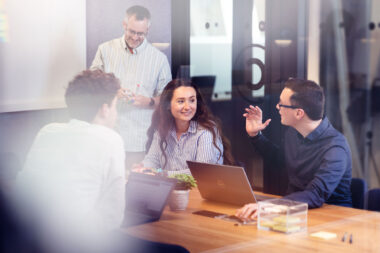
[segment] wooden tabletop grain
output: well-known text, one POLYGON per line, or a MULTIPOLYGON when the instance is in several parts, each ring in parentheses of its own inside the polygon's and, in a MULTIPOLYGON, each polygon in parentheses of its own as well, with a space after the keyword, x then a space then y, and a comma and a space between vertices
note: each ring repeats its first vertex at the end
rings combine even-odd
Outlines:
POLYGON ((284 252, 292 253, 297 252, 361 252, 380 252, 380 213, 331 205, 325 205, 321 208, 309 210, 307 231, 290 234, 286 234, 270 231, 258 230, 256 225, 244 226, 235 226, 233 222, 226 221, 192 214, 193 211, 206 210, 229 214, 234 214, 238 206, 207 201, 202 199, 197 189, 190 191, 190 197, 188 210, 173 212, 167 206, 160 221, 131 227, 122 231, 137 237, 148 240, 182 245, 192 252, 284 252), (322 231, 336 234, 336 238, 329 240, 311 237, 310 234, 322 231), (347 232, 347 239, 342 243, 342 236, 347 232), (349 238, 352 233, 352 243, 349 243, 349 238))

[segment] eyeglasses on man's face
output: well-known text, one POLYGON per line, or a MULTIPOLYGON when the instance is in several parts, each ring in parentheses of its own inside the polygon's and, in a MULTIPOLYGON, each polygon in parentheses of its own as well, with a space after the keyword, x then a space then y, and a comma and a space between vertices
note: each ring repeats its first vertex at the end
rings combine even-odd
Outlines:
POLYGON ((137 32, 131 29, 126 29, 126 30, 131 36, 135 36, 136 35, 141 38, 145 36, 147 34, 143 32, 137 32))
POLYGON ((298 109, 299 107, 291 105, 286 105, 278 103, 278 105, 277 103, 279 110, 281 107, 285 108, 294 109, 298 109))

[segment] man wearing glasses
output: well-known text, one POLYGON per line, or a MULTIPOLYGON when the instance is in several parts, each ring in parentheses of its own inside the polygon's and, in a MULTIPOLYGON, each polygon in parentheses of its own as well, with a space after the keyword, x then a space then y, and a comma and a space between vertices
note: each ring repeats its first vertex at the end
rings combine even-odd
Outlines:
MULTIPOLYGON (((310 209, 320 207, 325 203, 346 206, 352 206, 350 187, 352 167, 350 150, 345 137, 331 125, 327 117, 323 117, 324 111, 324 96, 323 89, 314 82, 300 79, 290 79, 285 83, 285 87, 281 93, 279 102, 276 106, 281 117, 281 124, 289 126, 284 135, 284 144, 282 150, 270 142, 261 133, 269 124, 271 120, 262 121, 262 110, 258 107, 250 106, 243 115, 246 119, 246 130, 251 139, 252 144, 267 161, 278 162, 278 166, 285 166, 288 172, 289 182, 287 194, 284 198, 307 203, 310 209)), ((256 217, 257 204, 248 204, 237 211, 236 215, 242 218, 252 218, 256 217)))
POLYGON ((148 42, 146 38, 150 25, 150 13, 145 7, 135 5, 129 8, 123 21, 124 33, 122 37, 103 43, 99 47, 92 63, 90 69, 100 69, 106 72, 114 73, 121 81, 121 85, 124 91, 121 95, 125 98, 119 105, 119 117, 116 128, 124 139, 126 155, 126 168, 130 169, 132 164, 140 162, 144 158, 147 139, 146 132, 151 123, 151 119, 154 108, 159 100, 159 96, 166 85, 171 79, 171 73, 169 64, 166 56, 148 42))

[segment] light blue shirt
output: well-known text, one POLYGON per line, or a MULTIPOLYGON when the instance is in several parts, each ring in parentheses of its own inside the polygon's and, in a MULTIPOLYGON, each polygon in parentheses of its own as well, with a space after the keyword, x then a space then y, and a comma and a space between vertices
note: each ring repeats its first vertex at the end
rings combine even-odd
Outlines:
POLYGON ((166 139, 167 144, 165 152, 167 157, 167 162, 164 168, 165 159, 162 153, 159 145, 160 139, 158 132, 155 132, 151 146, 143 161, 144 167, 157 169, 160 168, 168 172, 168 174, 177 174, 182 173, 191 174, 185 161, 194 161, 218 164, 223 164, 223 144, 220 136, 217 132, 216 140, 216 144, 220 150, 220 151, 214 146, 212 133, 208 130, 199 125, 196 121, 191 121, 187 132, 181 135, 179 141, 176 135, 176 131, 174 125, 170 130, 166 139))
MULTIPOLYGON (((147 97, 159 96, 162 92, 164 88, 171 79, 171 73, 169 64, 167 58, 163 53, 153 46, 145 39, 142 44, 131 52, 127 48, 124 36, 101 44, 91 65, 90 69, 100 69, 109 73, 113 73, 120 79, 122 88, 128 89, 137 95, 141 95, 147 97)), ((143 152, 147 141, 147 137, 146 133, 150 125, 154 107, 137 107, 120 100, 119 107, 119 116, 116 128, 124 140, 125 151, 130 152, 143 152)))

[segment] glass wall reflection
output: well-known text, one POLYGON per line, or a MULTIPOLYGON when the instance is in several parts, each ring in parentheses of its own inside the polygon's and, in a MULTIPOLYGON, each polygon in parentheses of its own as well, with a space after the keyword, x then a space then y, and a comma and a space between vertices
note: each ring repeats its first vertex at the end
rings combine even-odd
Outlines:
MULTIPOLYGON (((210 106, 223 122, 236 119, 233 123, 240 127, 244 127, 236 115, 241 115, 246 104, 256 104, 268 109, 276 99, 284 81, 289 77, 305 78, 316 81, 326 90, 326 113, 333 125, 345 135, 351 147, 353 163, 353 177, 365 178, 371 188, 380 186, 379 168, 380 160, 380 42, 380 1, 357 1, 353 0, 335 1, 322 0, 318 1, 299 1, 295 0, 277 1, 254 0, 248 1, 218 0, 191 0, 190 5, 190 63, 189 70, 190 76, 204 88, 210 101, 210 106), (218 111, 218 107, 224 107, 223 111, 218 111)), ((236 156, 244 163, 254 185, 261 187, 263 183, 261 162, 259 157, 255 157, 253 150, 245 151, 250 148, 242 144, 244 129, 239 129, 226 125, 226 131, 232 141, 236 156)), ((281 128, 279 123, 274 122, 273 133, 280 132, 281 128)), ((272 110, 267 116, 276 118, 276 111, 272 110)))

